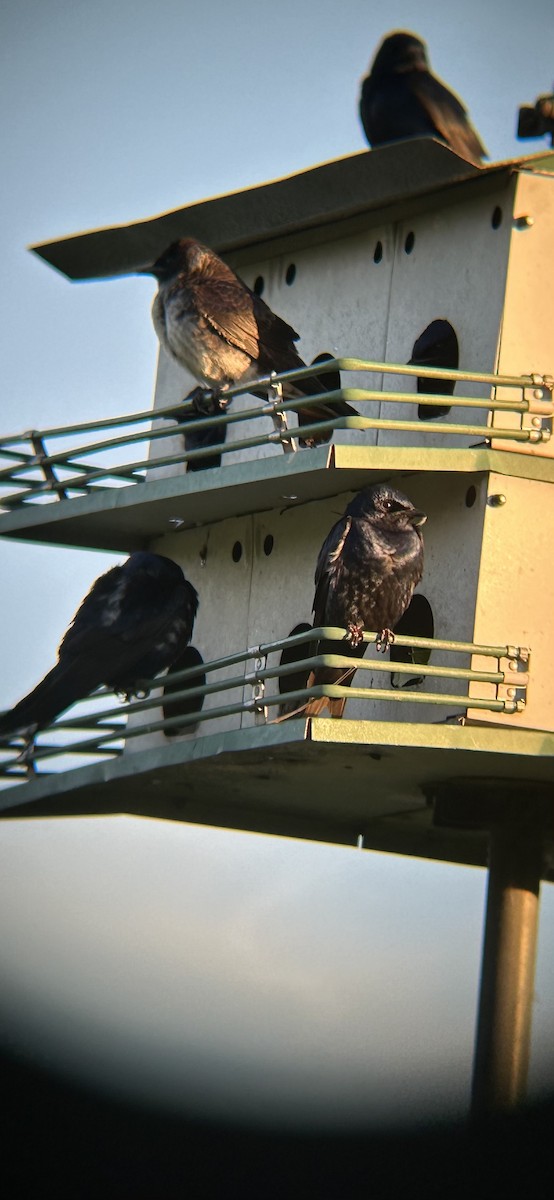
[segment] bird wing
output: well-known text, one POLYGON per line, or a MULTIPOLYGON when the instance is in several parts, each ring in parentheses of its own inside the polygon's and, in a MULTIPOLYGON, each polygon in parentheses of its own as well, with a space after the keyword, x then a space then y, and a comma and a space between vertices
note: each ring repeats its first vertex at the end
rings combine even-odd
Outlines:
POLYGON ((371 74, 363 81, 359 109, 361 121, 369 144, 373 146, 379 146, 387 143, 414 137, 438 135, 438 130, 425 106, 415 94, 413 76, 418 76, 422 73, 414 71, 404 74, 395 74, 385 79, 375 79, 371 74))
POLYGON ((294 348, 294 343, 300 337, 292 327, 270 309, 266 303, 237 278, 236 281, 218 279, 216 287, 211 280, 195 282, 195 299, 199 311, 212 328, 229 343, 249 355, 254 361, 261 357, 283 359, 291 358, 290 367, 302 364, 294 348))
POLYGON ((260 296, 252 294, 255 317, 259 333, 260 343, 266 355, 280 359, 285 359, 290 356, 295 365, 303 364, 297 353, 294 343, 299 340, 300 335, 268 306, 260 296))
POLYGON ((254 313, 254 307, 249 292, 240 281, 232 282, 217 280, 217 287, 210 281, 198 281, 194 286, 195 299, 198 310, 207 322, 224 340, 247 354, 255 361, 258 357, 258 329, 254 313))
POLYGON ((341 518, 330 531, 319 553, 315 575, 315 592, 313 608, 314 614, 314 627, 326 624, 329 593, 336 583, 342 572, 342 555, 352 524, 352 517, 348 515, 341 518))
POLYGON ((88 696, 103 683, 123 692, 130 692, 137 680, 153 676, 170 665, 190 639, 198 601, 195 590, 184 578, 164 587, 146 571, 128 570, 126 565, 113 568, 97 580, 82 603, 60 645, 58 663, 31 693, 0 719, 0 734, 12 734, 19 729, 45 726, 73 703, 88 696))
POLYGON ((83 649, 87 649, 103 631, 112 636, 130 637, 131 627, 140 621, 141 605, 134 612, 128 602, 131 580, 124 566, 116 566, 97 579, 81 604, 59 647, 60 658, 67 654, 76 655, 83 649))
POLYGON ((415 71, 410 74, 410 85, 412 92, 424 109, 440 137, 457 153, 462 157, 480 160, 487 152, 469 121, 465 110, 458 97, 428 71, 415 71))
POLYGON ((125 683, 124 674, 129 671, 137 672, 135 676, 153 674, 167 666, 190 639, 197 604, 196 593, 186 581, 166 591, 160 599, 159 584, 144 572, 127 573, 124 566, 113 568, 97 580, 81 605, 60 646, 60 660, 71 659, 84 667, 92 657, 98 665, 98 682, 125 683), (167 652, 155 644, 166 635, 168 639, 167 652))

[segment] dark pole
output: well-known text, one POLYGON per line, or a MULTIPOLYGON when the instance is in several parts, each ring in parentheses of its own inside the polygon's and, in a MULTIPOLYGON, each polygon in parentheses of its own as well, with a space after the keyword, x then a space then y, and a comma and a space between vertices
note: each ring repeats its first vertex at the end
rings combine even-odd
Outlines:
POLYGON ((481 1117, 503 1109, 513 1108, 525 1098, 529 1058, 538 920, 540 881, 543 862, 543 823, 539 820, 518 821, 512 817, 493 825, 490 832, 488 889, 472 1094, 472 1116, 481 1117))

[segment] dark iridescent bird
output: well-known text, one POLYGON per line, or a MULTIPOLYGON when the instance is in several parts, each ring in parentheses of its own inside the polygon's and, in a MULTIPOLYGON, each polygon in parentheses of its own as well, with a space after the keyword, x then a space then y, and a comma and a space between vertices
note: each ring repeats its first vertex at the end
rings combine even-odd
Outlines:
POLYGON ((465 109, 459 98, 430 72, 425 43, 412 33, 398 30, 384 38, 376 54, 367 77, 363 80, 360 99, 360 117, 369 144, 373 147, 392 142, 420 136, 430 136, 442 140, 460 157, 479 163, 487 152, 470 122, 465 109))
MULTIPOLYGON (((459 361, 459 346, 455 331, 446 319, 436 319, 430 323, 417 339, 413 347, 412 356, 407 365, 427 367, 448 368, 457 369, 459 361)), ((422 376, 417 378, 417 390, 419 394, 446 395, 454 395, 455 380, 426 378, 422 376)), ((418 405, 418 417, 423 421, 449 414, 450 408, 444 406, 418 405)))
MULTIPOLYGON (((154 326, 161 344, 178 363, 189 370, 201 384, 214 391, 222 408, 226 403, 222 390, 235 383, 245 383, 272 372, 282 372, 306 366, 294 347, 299 336, 293 328, 277 315, 213 251, 191 238, 185 238, 171 244, 155 263, 139 272, 154 275, 158 282, 158 292, 154 300, 152 312, 154 326)), ((320 402, 298 412, 298 422, 302 426, 343 415, 358 415, 345 401, 337 400, 327 404, 320 402)), ((283 387, 285 400, 318 394, 330 388, 324 377, 313 376, 283 387)), ((305 444, 312 445, 330 440, 331 432, 325 431, 305 439, 305 444)))
POLYGON ((105 685, 128 698, 136 694, 142 681, 153 677, 170 666, 189 642, 198 605, 198 596, 193 586, 186 580, 180 567, 169 558, 148 552, 136 552, 122 565, 115 566, 97 580, 83 601, 61 643, 58 654, 58 662, 33 691, 0 718, 0 737, 20 735, 29 739, 75 702, 88 696, 100 686, 105 685))
MULTIPOLYGON (((362 639, 363 629, 379 634, 377 648, 385 650, 393 639, 392 631, 406 610, 423 573, 423 541, 420 528, 427 518, 405 495, 389 484, 380 483, 363 490, 349 503, 343 516, 332 528, 320 550, 315 575, 314 626, 339 626, 348 630, 347 642, 319 642, 318 652, 363 658, 367 646, 362 639)), ((311 674, 307 685, 328 684, 350 686, 355 670, 319 667, 311 674)), ((323 697, 310 700, 302 712, 309 716, 317 715, 328 706, 331 716, 342 717, 346 700, 323 697)))

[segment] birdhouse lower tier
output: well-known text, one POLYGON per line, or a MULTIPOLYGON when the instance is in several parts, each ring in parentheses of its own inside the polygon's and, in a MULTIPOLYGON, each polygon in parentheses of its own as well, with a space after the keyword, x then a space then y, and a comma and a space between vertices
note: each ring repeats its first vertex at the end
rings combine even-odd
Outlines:
MULTIPOLYGON (((386 652, 375 643, 380 631, 374 630, 347 693, 345 718, 363 722, 483 722, 554 732, 554 702, 549 667, 549 630, 543 614, 551 588, 550 546, 554 529, 554 489, 547 483, 533 479, 492 474, 414 474, 393 480, 427 518, 423 529, 424 565, 422 578, 386 652), (488 679, 492 668, 503 675, 503 681, 488 679), (491 659, 486 647, 498 649, 498 655, 491 659)), ((312 635, 315 568, 320 547, 354 495, 350 491, 300 504, 285 500, 281 507, 175 533, 156 540, 151 548, 178 561, 200 595, 200 606, 192 640, 204 663, 221 661, 221 670, 210 674, 210 682, 255 671, 255 661, 261 658, 264 670, 277 672, 263 681, 262 704, 267 720, 283 719, 283 705, 274 702, 306 686, 309 668, 293 667, 325 649, 348 659, 349 644, 339 632, 335 641, 312 635), (249 656, 244 663, 224 662, 238 653, 273 645, 277 648, 249 656)), ((199 737, 217 730, 245 728, 259 720, 259 713, 244 711, 210 719, 210 712, 222 708, 222 693, 216 690, 204 696, 199 729, 181 736, 199 737)), ((149 735, 149 744, 163 744, 164 732, 149 735)))
POLYGON ((313 627, 314 574, 320 548, 352 499, 374 476, 327 471, 327 494, 319 495, 312 478, 312 497, 283 496, 280 505, 170 532, 152 541, 149 548, 178 562, 201 600, 190 645, 167 675, 146 683, 138 698, 124 705, 102 692, 65 713, 23 754, 16 738, 3 750, 1 808, 6 815, 108 811, 128 811, 254 830, 348 842, 363 836, 366 845, 469 862, 485 861, 485 832, 437 829, 429 798, 452 780, 486 792, 490 785, 539 790, 551 779, 554 750, 554 701, 550 674, 548 605, 551 588, 551 546, 554 527, 554 488, 542 479, 483 471, 397 473, 390 478, 425 516, 423 575, 404 614, 384 646, 381 630, 365 630, 355 659, 346 628, 313 627), (344 668, 345 676, 334 683, 316 683, 320 667, 344 668), (345 699, 343 718, 332 717, 329 699, 345 699), (322 700, 318 716, 307 716, 306 703, 322 700))

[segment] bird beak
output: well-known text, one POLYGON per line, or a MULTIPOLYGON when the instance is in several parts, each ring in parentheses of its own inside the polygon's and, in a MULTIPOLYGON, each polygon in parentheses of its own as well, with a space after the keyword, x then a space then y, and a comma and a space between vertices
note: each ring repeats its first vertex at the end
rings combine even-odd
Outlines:
POLYGON ((409 520, 412 525, 416 527, 422 526, 427 520, 427 515, 420 511, 414 510, 409 516, 409 520))

